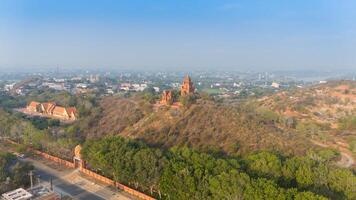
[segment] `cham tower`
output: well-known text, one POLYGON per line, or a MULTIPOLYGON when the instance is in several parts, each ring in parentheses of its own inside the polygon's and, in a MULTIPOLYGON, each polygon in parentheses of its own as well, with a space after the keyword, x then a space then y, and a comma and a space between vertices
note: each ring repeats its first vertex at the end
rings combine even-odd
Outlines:
POLYGON ((195 88, 192 81, 191 82, 191 78, 187 75, 188 76, 185 76, 183 83, 181 87, 181 96, 186 96, 194 93, 195 89, 195 88))
POLYGON ((167 90, 163 91, 160 103, 162 104, 169 105, 173 103, 173 100, 172 91, 165 91, 167 90))

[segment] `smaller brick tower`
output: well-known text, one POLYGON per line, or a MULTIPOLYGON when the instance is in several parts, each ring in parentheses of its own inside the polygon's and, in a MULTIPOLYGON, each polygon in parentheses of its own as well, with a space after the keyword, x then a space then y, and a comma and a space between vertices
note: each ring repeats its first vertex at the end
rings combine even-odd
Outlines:
POLYGON ((165 105, 169 105, 173 103, 173 100, 172 91, 168 91, 164 90, 162 94, 160 103, 165 105))

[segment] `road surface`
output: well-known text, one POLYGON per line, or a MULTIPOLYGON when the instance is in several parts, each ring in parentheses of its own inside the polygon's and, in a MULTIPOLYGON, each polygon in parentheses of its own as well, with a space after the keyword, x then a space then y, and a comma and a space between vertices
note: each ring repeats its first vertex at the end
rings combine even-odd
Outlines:
POLYGON ((126 193, 118 191, 117 189, 111 187, 94 181, 82 175, 78 170, 70 169, 66 169, 62 167, 58 166, 58 164, 38 158, 26 158, 22 160, 30 162, 34 165, 35 169, 35 174, 39 176, 42 181, 50 182, 51 177, 55 191, 63 195, 68 195, 75 199, 84 200, 137 200, 137 198, 133 197, 126 193))

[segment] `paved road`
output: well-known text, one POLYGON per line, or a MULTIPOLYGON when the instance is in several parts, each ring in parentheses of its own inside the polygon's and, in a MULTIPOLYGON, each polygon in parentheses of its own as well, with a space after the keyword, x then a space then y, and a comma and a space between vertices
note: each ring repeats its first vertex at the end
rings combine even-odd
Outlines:
POLYGON ((56 164, 46 160, 38 159, 26 158, 25 161, 29 161, 34 165, 36 170, 35 174, 40 176, 40 179, 47 182, 52 178, 53 182, 54 190, 59 193, 63 195, 69 195, 75 199, 84 200, 136 200, 136 198, 132 197, 125 193, 117 191, 116 189, 109 186, 98 183, 88 179, 80 174, 79 170, 71 170, 60 167, 56 164))

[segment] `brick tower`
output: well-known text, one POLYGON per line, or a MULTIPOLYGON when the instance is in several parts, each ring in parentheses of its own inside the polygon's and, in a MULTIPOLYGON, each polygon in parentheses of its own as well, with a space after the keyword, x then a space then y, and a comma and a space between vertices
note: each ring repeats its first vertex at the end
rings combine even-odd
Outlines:
POLYGON ((183 83, 181 87, 181 96, 186 96, 194 93, 195 89, 195 88, 192 81, 191 82, 191 78, 187 75, 188 76, 185 76, 183 83))
POLYGON ((173 103, 172 91, 165 91, 167 90, 163 91, 160 103, 165 105, 169 105, 173 103))

